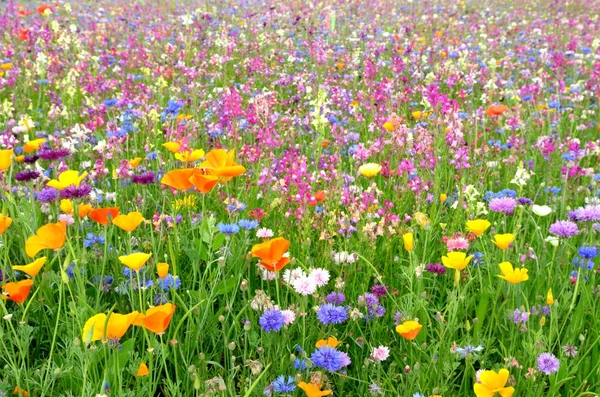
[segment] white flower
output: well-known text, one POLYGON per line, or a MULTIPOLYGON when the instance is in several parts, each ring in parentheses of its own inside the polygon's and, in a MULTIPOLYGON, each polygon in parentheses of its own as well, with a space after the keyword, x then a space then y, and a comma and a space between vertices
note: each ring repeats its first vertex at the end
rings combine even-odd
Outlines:
POLYGON ((388 347, 382 345, 377 348, 374 348, 371 358, 376 361, 384 361, 389 357, 390 351, 388 347))
POLYGON ((286 269, 283 273, 283 281, 288 284, 293 284, 294 281, 299 279, 302 277, 307 277, 307 276, 304 271, 300 268, 296 268, 292 270, 288 269, 286 269))
POLYGON ((548 236, 544 241, 551 244, 552 246, 557 247, 559 243, 559 239, 555 236, 548 236))
POLYGON ((193 22, 193 20, 192 15, 188 14, 181 16, 182 21, 182 25, 185 26, 190 26, 193 22))
POLYGON ((310 269, 309 277, 312 278, 317 286, 320 287, 327 285, 330 279, 330 275, 328 271, 324 269, 320 268, 310 269))
POLYGON ((516 173, 515 176, 510 182, 519 186, 526 186, 528 181, 531 177, 531 173, 528 172, 524 167, 522 163, 519 163, 519 165, 516 173))
POLYGON ((302 295, 309 295, 313 294, 316 290, 317 286, 314 280, 307 276, 303 275, 303 276, 293 282, 292 285, 296 292, 302 295))
POLYGON ((296 315, 292 310, 286 309, 288 310, 282 310, 281 313, 283 314, 284 318, 284 324, 287 325, 291 324, 295 321, 296 317, 296 315))
POLYGON ((267 228, 261 228, 257 230, 256 235, 259 238, 270 238, 274 236, 274 234, 272 230, 267 228))
POLYGON ((552 211, 552 210, 549 206, 545 205, 541 206, 533 204, 535 205, 532 206, 532 210, 535 215, 542 217, 549 215, 552 211))

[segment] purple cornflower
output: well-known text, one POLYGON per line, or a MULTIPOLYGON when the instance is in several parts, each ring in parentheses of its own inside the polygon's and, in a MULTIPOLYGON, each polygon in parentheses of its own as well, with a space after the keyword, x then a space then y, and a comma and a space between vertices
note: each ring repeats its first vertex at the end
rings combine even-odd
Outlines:
POLYGON ((15 180, 22 182, 30 181, 36 179, 40 176, 40 172, 33 170, 26 170, 15 174, 15 180))
POLYGON ((61 148, 57 149, 43 149, 38 152, 38 155, 40 159, 47 160, 56 160, 61 159, 70 155, 71 154, 69 150, 65 148, 61 148))
POLYGON ((273 383, 273 388, 275 392, 280 393, 290 393, 295 390, 296 387, 294 379, 290 376, 280 375, 273 383))
POLYGON ((529 317, 530 313, 526 311, 521 312, 521 310, 517 309, 515 309, 513 313, 513 322, 516 324, 522 323, 526 323, 529 319, 529 317))
POLYGON ((526 197, 521 197, 517 199, 518 204, 523 205, 529 205, 533 204, 533 201, 530 199, 526 197))
POLYGON ((46 203, 51 202, 56 200, 57 196, 57 190, 51 187, 46 187, 40 191, 37 196, 37 200, 43 203, 46 203))
POLYGON ((259 323, 264 332, 278 332, 283 326, 285 322, 285 318, 281 311, 277 309, 269 309, 264 312, 259 319, 259 323))
POLYGON ((570 219, 576 221, 581 221, 585 222, 592 221, 600 221, 600 205, 587 205, 584 207, 580 207, 570 212, 569 215, 570 219))
POLYGON ((514 210, 518 202, 514 198, 508 197, 503 197, 501 198, 494 198, 489 204, 489 209, 494 212, 504 213, 508 215, 514 215, 514 210))
POLYGON ((39 156, 35 155, 33 156, 24 156, 23 161, 24 163, 28 164, 32 164, 36 162, 39 158, 39 156))
POLYGON ((441 275, 442 275, 446 273, 446 267, 440 264, 436 263, 432 263, 427 265, 425 270, 429 272, 434 273, 441 275))
POLYGON ((550 375, 558 371, 560 366, 560 362, 557 357, 550 353, 543 353, 538 356, 537 362, 538 370, 546 375, 550 375))
POLYGON ((150 184, 154 182, 155 177, 154 172, 151 171, 136 175, 133 175, 131 178, 132 183, 141 184, 150 184))
POLYGON ((370 307, 379 304, 379 301, 377 295, 368 292, 363 295, 358 296, 358 304, 361 306, 366 306, 370 307))
POLYGON ((345 297, 343 293, 339 292, 332 292, 326 296, 326 301, 333 304, 340 304, 344 302, 345 301, 345 297))
POLYGON ((569 238, 579 233, 579 230, 576 224, 573 222, 565 220, 566 221, 558 221, 551 225, 549 231, 551 233, 560 237, 564 237, 569 238))
POLYGON ((583 246, 578 249, 578 254, 583 258, 591 260, 595 259, 599 252, 597 247, 592 246, 583 246))
POLYGON ((389 286, 378 284, 376 285, 372 286, 371 291, 374 295, 378 297, 382 297, 386 296, 390 289, 389 286))
POLYGON ((331 324, 339 324, 345 322, 347 319, 347 312, 345 308, 341 306, 338 306, 328 303, 321 305, 317 314, 318 319, 321 323, 326 325, 331 324))
POLYGON ((61 198, 66 199, 70 199, 86 197, 91 193, 92 189, 88 184, 83 183, 78 187, 71 185, 66 187, 60 191, 61 198))

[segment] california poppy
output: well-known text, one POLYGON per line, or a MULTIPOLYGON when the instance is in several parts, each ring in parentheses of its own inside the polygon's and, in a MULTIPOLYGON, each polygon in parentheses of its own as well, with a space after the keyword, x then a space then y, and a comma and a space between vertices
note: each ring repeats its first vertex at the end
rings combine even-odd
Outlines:
POLYGON ((514 392, 514 387, 505 387, 509 377, 509 371, 506 369, 502 369, 496 373, 497 372, 491 370, 487 370, 480 373, 479 378, 480 382, 474 384, 474 391, 477 397, 492 397, 497 393, 504 397, 511 397, 514 392))
POLYGON ((547 293, 547 297, 546 302, 548 305, 553 305, 554 301, 553 292, 552 294, 552 289, 550 288, 547 293))
POLYGON ((67 199, 62 199, 59 206, 62 212, 66 214, 72 214, 73 210, 73 204, 71 200, 67 199))
POLYGON ((396 332, 406 339, 411 340, 415 339, 422 328, 422 325, 415 321, 409 320, 411 321, 406 321, 396 327, 396 332))
POLYGON ((206 161, 200 164, 200 168, 206 169, 209 174, 215 176, 222 177, 222 182, 226 182, 236 176, 238 176, 246 172, 246 168, 235 163, 235 150, 233 149, 228 152, 223 149, 214 149, 206 154, 206 161))
POLYGON ((448 253, 447 256, 442 256, 442 262, 445 267, 454 269, 460 271, 464 269, 468 264, 473 257, 472 255, 467 257, 467 255, 463 252, 454 251, 448 253))
POLYGON ((0 234, 3 234, 12 223, 12 218, 2 214, 0 214, 0 234))
POLYGON ((127 232, 133 232, 141 223, 144 219, 140 212, 135 211, 129 213, 126 215, 122 214, 117 216, 113 218, 112 223, 123 230, 127 232))
POLYGON ((290 258, 283 256, 290 246, 290 242, 282 237, 279 237, 253 246, 251 251, 252 257, 257 257, 261 259, 260 264, 268 270, 271 271, 279 271, 285 267, 290 262, 290 258))
POLYGON ((44 4, 39 6, 38 6, 36 10, 38 14, 43 14, 48 12, 52 12, 52 8, 48 5, 44 4))
POLYGON ((169 264, 167 263, 162 262, 157 264, 157 274, 160 279, 165 278, 168 274, 169 268, 169 264))
POLYGON ((199 150, 187 151, 183 151, 176 153, 175 154, 175 158, 179 160, 184 162, 189 163, 196 161, 203 157, 204 157, 205 153, 204 150, 200 149, 199 150))
POLYGON ((370 178, 374 177, 379 174, 382 168, 383 167, 379 164, 375 163, 368 163, 361 165, 358 170, 360 174, 366 177, 370 178))
POLYGON ((0 150, 0 171, 2 171, 7 170, 10 166, 12 162, 12 158, 14 151, 13 149, 10 149, 6 150, 0 150))
POLYGON ((205 193, 209 192, 215 186, 219 180, 219 177, 211 175, 203 175, 199 173, 194 173, 189 179, 193 186, 200 192, 205 193))
POLYGON ((88 213, 94 208, 89 204, 79 204, 78 207, 78 214, 79 218, 83 218, 88 215, 88 213))
POLYGON ((140 163, 142 159, 141 157, 137 157, 133 159, 128 161, 129 165, 133 168, 136 168, 140 163))
POLYGON ((112 219, 116 218, 119 214, 119 207, 108 207, 106 208, 101 208, 93 209, 88 212, 88 217, 105 226, 110 223, 112 219))
POLYGON ((171 303, 167 303, 165 304, 148 309, 145 314, 141 314, 138 316, 134 325, 141 326, 154 333, 161 334, 165 332, 168 327, 176 307, 171 303))
POLYGON ((499 248, 503 250, 505 250, 509 248, 510 244, 514 241, 515 237, 513 234, 509 233, 505 234, 497 234, 494 236, 494 240, 491 241, 499 248))
POLYGON ((134 312, 127 314, 122 314, 112 313, 108 316, 108 320, 106 314, 102 313, 97 314, 88 319, 83 328, 82 339, 85 343, 88 343, 104 339, 114 339, 119 340, 127 331, 133 322, 135 321, 139 314, 136 310, 134 312))
POLYGON ((409 232, 405 233, 402 237, 403 239, 404 247, 406 251, 410 252, 413 250, 414 246, 414 240, 413 233, 409 232))
POLYGON ((83 179, 87 176, 88 172, 84 172, 80 176, 78 171, 72 170, 68 170, 63 172, 58 176, 58 180, 54 179, 50 180, 47 185, 56 189, 61 190, 65 188, 70 186, 74 186, 79 187, 79 186, 83 179))
POLYGON ((323 339, 319 340, 315 345, 316 348, 325 347, 325 346, 334 348, 341 344, 342 342, 338 340, 334 337, 328 337, 327 340, 323 339))
POLYGON ((29 393, 21 388, 20 390, 18 386, 15 386, 15 388, 13 392, 14 395, 18 395, 20 392, 23 397, 29 397, 29 393))
POLYGON ((26 153, 31 153, 35 151, 40 149, 41 145, 43 145, 46 141, 46 139, 42 138, 38 139, 36 139, 32 141, 29 141, 24 144, 23 149, 26 153))
POLYGON ((167 142, 162 145, 164 147, 172 153, 177 153, 182 144, 181 142, 175 141, 170 141, 172 142, 167 142))
POLYGON ((18 39, 22 41, 26 41, 29 39, 29 35, 30 31, 28 29, 24 29, 20 28, 18 34, 18 39))
POLYGON ((185 191, 189 189, 193 186, 192 182, 190 181, 193 175, 197 173, 201 173, 201 170, 196 168, 188 168, 182 169, 173 170, 164 175, 160 182, 163 184, 173 188, 179 190, 185 191))
POLYGON ((500 269, 503 274, 497 276, 507 281, 512 284, 517 284, 521 282, 529 279, 528 274, 528 268, 514 268, 510 262, 503 262, 499 264, 500 269))
POLYGON ((148 261, 152 254, 140 253, 134 253, 124 256, 119 256, 119 259, 122 264, 131 269, 136 271, 136 272, 140 270, 143 265, 148 261))
POLYGON ((318 203, 322 201, 326 198, 326 194, 325 191, 321 190, 319 190, 311 200, 309 203, 312 206, 316 206, 317 204, 318 203))
POLYGON ((307 397, 319 397, 326 396, 330 394, 331 394, 331 390, 322 390, 316 385, 312 383, 299 382, 298 387, 302 389, 305 393, 307 397))
POLYGON ((13 271, 14 270, 21 271, 25 273, 31 277, 35 277, 39 272, 47 260, 47 257, 42 257, 27 265, 12 266, 13 271))
POLYGON ((488 221, 483 219, 474 219, 476 220, 471 220, 467 221, 466 226, 468 231, 478 236, 482 235, 491 225, 492 224, 488 221))
POLYGON ((27 298, 31 288, 33 285, 33 279, 26 279, 18 282, 9 282, 5 284, 1 287, 4 292, 2 293, 1 298, 11 300, 17 303, 23 303, 27 298))
POLYGON ((141 363, 138 368, 137 372, 136 372, 135 376, 140 377, 146 376, 149 374, 149 370, 146 364, 145 363, 141 363))
POLYGON ((25 244, 27 255, 33 258, 38 252, 44 249, 51 249, 56 250, 62 248, 62 247, 66 241, 66 222, 60 222, 58 223, 52 223, 44 225, 37 230, 36 234, 28 238, 25 244))
POLYGON ((485 112, 488 117, 493 117, 501 115, 506 112, 509 108, 505 105, 490 105, 486 111, 487 112, 485 112))

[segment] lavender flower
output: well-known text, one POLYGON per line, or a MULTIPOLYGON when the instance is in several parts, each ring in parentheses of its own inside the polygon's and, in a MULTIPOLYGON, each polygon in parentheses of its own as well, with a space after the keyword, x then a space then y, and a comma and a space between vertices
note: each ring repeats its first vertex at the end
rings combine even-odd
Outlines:
POLYGON ((317 314, 318 320, 325 325, 330 324, 339 324, 345 322, 347 319, 347 312, 345 308, 341 306, 338 306, 328 303, 321 306, 317 314))
POLYGON ((40 172, 33 170, 26 170, 15 174, 15 180, 19 181, 20 182, 25 182, 30 181, 36 179, 40 176, 40 172))
POLYGON ((281 311, 276 309, 269 309, 264 312, 259 319, 259 323, 264 332, 276 332, 280 330, 283 326, 285 322, 285 318, 281 311))
POLYGON ((559 370, 560 364, 559 359, 551 353, 543 353, 538 356, 537 362, 538 370, 546 375, 550 375, 557 372, 559 370))
POLYGON ((549 231, 551 233, 560 237, 569 238, 579 233, 579 230, 576 224, 573 222, 565 220, 566 221, 558 221, 551 225, 549 231))
POLYGON ((495 212, 504 213, 508 215, 513 215, 517 202, 514 198, 508 197, 503 197, 501 198, 494 198, 489 204, 489 209, 495 212))
POLYGON ((57 190, 53 188, 49 187, 46 187, 40 191, 37 196, 37 200, 43 203, 46 203, 51 202, 56 200, 57 196, 57 190))

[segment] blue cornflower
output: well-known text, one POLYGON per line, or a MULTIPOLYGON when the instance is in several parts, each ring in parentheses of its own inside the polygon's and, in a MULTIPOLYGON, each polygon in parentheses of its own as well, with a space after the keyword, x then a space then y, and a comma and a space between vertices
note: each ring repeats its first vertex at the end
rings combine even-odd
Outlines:
POLYGON ((298 358, 297 357, 294 361, 294 369, 299 370, 306 370, 307 366, 306 365, 306 360, 298 358))
POLYGON ((278 377, 277 377, 273 384, 274 391, 278 393, 288 393, 294 391, 296 387, 294 379, 290 376, 286 376, 282 375, 278 377))
POLYGON ((158 280, 157 283, 160 288, 166 291, 170 290, 172 288, 176 290, 181 286, 181 280, 179 277, 175 277, 170 274, 167 274, 167 276, 158 280))
POLYGON ((219 223, 217 226, 220 232, 227 235, 236 234, 239 232, 240 228, 237 224, 230 224, 219 223))
POLYGON ((345 297, 343 293, 339 292, 332 292, 326 296, 327 303, 328 302, 334 304, 339 304, 344 302, 345 301, 345 297))
POLYGON ((275 332, 279 331, 283 327, 285 320, 284 316, 280 310, 274 309, 269 309, 264 312, 259 319, 259 323, 264 332, 270 332, 274 331, 275 332))
POLYGON ((259 226, 259 222, 255 220, 242 219, 238 221, 238 226, 241 228, 249 231, 255 229, 259 226))
POLYGON ((578 249, 578 254, 583 258, 593 260, 598 254, 598 248, 597 248, 593 246, 583 246, 578 249))
POLYGON ((339 324, 345 322, 347 319, 347 312, 345 308, 341 306, 337 306, 329 303, 327 303, 321 306, 317 314, 318 320, 325 325, 330 324, 339 324))
POLYGON ((104 101, 103 102, 104 106, 108 107, 112 107, 112 106, 116 105, 117 101, 116 99, 108 99, 104 101))
POLYGON ((468 345, 463 348, 460 347, 456 348, 456 352, 458 352, 462 357, 466 357, 471 354, 476 355, 475 353, 479 352, 483 350, 483 346, 479 345, 475 347, 471 345, 468 345))
POLYGON ((37 195, 37 200, 43 203, 51 202, 56 200, 57 196, 57 190, 51 187, 46 187, 40 191, 37 195))
POLYGON ((324 346, 316 350, 311 356, 311 360, 314 364, 316 366, 332 372, 335 372, 339 370, 343 367, 343 356, 339 351, 332 347, 324 346))
POLYGON ((97 244, 100 245, 104 245, 105 241, 105 240, 104 236, 96 235, 92 233, 87 233, 85 238, 84 239, 84 245, 87 249, 97 244))

